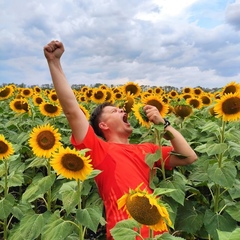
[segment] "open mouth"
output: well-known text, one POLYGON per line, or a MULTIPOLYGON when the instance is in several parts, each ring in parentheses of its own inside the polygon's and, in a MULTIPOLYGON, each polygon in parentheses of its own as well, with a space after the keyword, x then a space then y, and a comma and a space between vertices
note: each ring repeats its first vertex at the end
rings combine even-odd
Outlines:
POLYGON ((128 114, 126 112, 123 116, 123 122, 128 123, 128 114))

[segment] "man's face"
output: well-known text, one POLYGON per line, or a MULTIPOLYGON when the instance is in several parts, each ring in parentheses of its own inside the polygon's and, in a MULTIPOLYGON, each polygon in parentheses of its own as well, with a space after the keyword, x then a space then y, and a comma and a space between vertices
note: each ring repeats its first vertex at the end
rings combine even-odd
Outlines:
POLYGON ((103 110, 103 111, 100 118, 100 122, 104 122, 108 127, 111 131, 117 131, 115 132, 123 131, 132 132, 132 129, 130 124, 128 121, 128 116, 126 112, 125 113, 123 109, 118 108, 114 106, 106 106, 103 110))

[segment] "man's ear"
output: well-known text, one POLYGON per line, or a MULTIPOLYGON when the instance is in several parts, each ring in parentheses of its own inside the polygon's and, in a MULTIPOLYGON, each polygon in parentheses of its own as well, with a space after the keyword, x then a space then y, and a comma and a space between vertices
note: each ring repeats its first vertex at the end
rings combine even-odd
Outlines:
POLYGON ((99 124, 99 128, 103 130, 104 130, 108 129, 108 125, 104 122, 100 122, 99 124))

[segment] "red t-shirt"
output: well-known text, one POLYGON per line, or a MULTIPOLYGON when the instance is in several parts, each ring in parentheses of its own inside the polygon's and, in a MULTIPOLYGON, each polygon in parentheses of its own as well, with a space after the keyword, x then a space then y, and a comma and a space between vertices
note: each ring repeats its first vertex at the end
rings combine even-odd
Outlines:
MULTIPOLYGON (((91 126, 90 125, 86 136, 81 144, 77 145, 72 134, 71 142, 77 150, 87 148, 91 149, 90 154, 93 167, 102 171, 95 179, 98 187, 99 193, 103 200, 106 212, 107 230, 107 240, 113 239, 110 235, 110 230, 114 227, 117 222, 128 218, 127 214, 121 210, 118 210, 117 201, 120 198, 131 189, 135 189, 139 184, 143 183, 142 189, 148 189, 149 193, 153 192, 149 187, 149 179, 150 169, 145 160, 146 153, 155 153, 159 147, 159 146, 152 143, 130 144, 109 143, 96 136, 91 126)), ((172 146, 162 146, 162 158, 165 162, 165 168, 169 168, 169 154, 172 149, 172 146)), ((144 237, 148 237, 148 230, 145 232, 141 232, 144 237)))

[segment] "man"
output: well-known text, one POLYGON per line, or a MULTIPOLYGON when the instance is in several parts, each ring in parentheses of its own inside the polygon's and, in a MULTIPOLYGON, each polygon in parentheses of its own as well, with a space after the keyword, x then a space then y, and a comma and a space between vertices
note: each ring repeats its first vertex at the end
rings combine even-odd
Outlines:
MULTIPOLYGON (((132 128, 130 124, 127 120, 127 114, 121 109, 107 103, 98 106, 91 115, 90 124, 81 110, 74 94, 65 76, 61 66, 60 59, 64 51, 64 47, 62 43, 58 41, 52 41, 44 47, 44 53, 47 60, 53 82, 58 98, 71 128, 72 132, 71 143, 78 149, 87 148, 92 149, 90 153, 92 161, 93 167, 102 171, 95 179, 106 209, 107 231, 107 239, 112 239, 110 232, 117 222, 127 218, 126 213, 117 209, 117 200, 125 193, 129 191, 129 188, 134 189, 143 182, 142 189, 147 188, 149 192, 153 192, 149 187, 149 177, 150 169, 145 162, 145 156, 149 153, 155 153, 159 147, 151 143, 133 144, 129 144, 129 137, 132 132, 132 128)), ((181 134, 169 124, 166 124, 166 129, 172 133, 174 137, 171 141, 171 146, 162 148, 162 161, 165 161, 165 167, 170 168, 193 163, 197 158, 195 153, 181 134), (181 159, 174 155, 169 154, 173 150, 187 158, 181 159)), ((144 110, 149 120, 155 124, 166 123, 155 106, 145 105, 144 110)), ((147 237, 148 232, 144 230, 142 232, 143 237, 147 237)))

